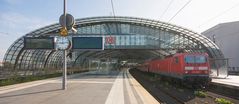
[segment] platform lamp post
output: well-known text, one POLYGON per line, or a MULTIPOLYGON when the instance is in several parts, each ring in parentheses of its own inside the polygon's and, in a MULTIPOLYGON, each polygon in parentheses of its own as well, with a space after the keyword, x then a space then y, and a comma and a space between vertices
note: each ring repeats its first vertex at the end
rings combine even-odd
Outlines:
POLYGON ((67 89, 67 49, 68 51, 71 47, 71 41, 67 38, 68 34, 68 31, 71 30, 75 32, 77 31, 73 28, 73 27, 75 23, 74 17, 71 15, 66 13, 66 0, 64 0, 64 4, 63 13, 60 17, 59 20, 59 24, 60 24, 62 28, 60 30, 60 37, 56 40, 56 44, 60 45, 59 46, 58 49, 63 51, 63 70, 62 85, 62 89, 65 90, 67 89))

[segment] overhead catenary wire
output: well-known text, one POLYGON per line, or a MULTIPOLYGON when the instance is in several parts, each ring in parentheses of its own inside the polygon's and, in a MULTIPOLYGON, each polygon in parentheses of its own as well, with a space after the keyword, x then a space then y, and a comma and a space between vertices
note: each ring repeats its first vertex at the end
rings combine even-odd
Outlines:
POLYGON ((114 18, 115 16, 115 12, 114 7, 113 0, 111 0, 111 5, 114 18))
POLYGON ((207 20, 201 24, 196 27, 201 28, 199 27, 203 26, 209 23, 219 17, 223 15, 229 11, 235 8, 236 7, 238 7, 239 3, 236 4, 229 8, 223 11, 211 18, 207 20))
POLYGON ((192 0, 189 0, 183 7, 178 10, 174 16, 170 18, 168 22, 170 22, 172 20, 184 9, 192 0))
POLYGON ((167 7, 160 16, 159 20, 162 19, 162 18, 164 15, 166 13, 173 2, 175 0, 171 0, 168 5, 167 7))
POLYGON ((7 36, 11 36, 15 34, 16 35, 20 35, 20 33, 14 33, 4 32, 0 31, 0 36, 5 36, 3 37, 7 36))

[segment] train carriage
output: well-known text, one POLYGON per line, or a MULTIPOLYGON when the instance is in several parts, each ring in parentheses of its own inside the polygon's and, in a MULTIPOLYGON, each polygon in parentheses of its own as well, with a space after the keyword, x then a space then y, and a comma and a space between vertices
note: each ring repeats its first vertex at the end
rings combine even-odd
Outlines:
POLYGON ((141 65, 139 69, 142 71, 145 71, 162 75, 170 78, 179 79, 184 82, 192 84, 196 84, 195 83, 204 85, 209 83, 208 82, 211 80, 209 76, 210 72, 210 67, 207 53, 177 53, 173 55, 165 58, 166 59, 156 59, 148 61, 141 65))

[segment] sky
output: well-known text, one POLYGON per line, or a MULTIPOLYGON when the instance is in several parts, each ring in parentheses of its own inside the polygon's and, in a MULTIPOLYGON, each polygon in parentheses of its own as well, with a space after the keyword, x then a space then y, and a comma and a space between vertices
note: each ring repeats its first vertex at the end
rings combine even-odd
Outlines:
MULTIPOLYGON (((189 0, 173 0, 169 7, 171 0, 113 0, 115 15, 118 16, 128 16, 145 18, 158 20, 160 21, 167 22, 190 29, 196 32, 200 33, 216 25, 221 23, 228 22, 239 21, 239 17, 238 13, 239 9, 239 0, 193 0, 184 8, 170 21, 169 21, 189 0)), ((37 29, 51 24, 58 23, 60 15, 63 13, 63 0, 0 0, 0 61, 3 59, 4 55, 7 50, 15 40, 28 33, 37 29)), ((111 4, 111 0, 67 0, 67 12, 71 14, 76 18, 92 17, 97 16, 112 16, 113 14, 111 4)))

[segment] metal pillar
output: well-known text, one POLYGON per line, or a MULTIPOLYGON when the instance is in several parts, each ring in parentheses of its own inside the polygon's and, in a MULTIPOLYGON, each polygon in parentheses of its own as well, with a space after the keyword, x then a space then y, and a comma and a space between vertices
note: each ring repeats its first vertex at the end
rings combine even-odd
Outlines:
POLYGON ((64 50, 63 53, 63 57, 64 55, 63 60, 64 60, 63 65, 63 71, 62 84, 62 89, 65 90, 67 89, 67 59, 66 54, 67 56, 67 50, 64 50))
POLYGON ((63 10, 64 18, 64 23, 63 28, 67 27, 66 26, 66 0, 64 0, 64 5, 62 6, 64 6, 63 10))
MULTIPOLYGON (((63 50, 63 61, 64 59, 63 66, 63 75, 62 79, 63 77, 62 82, 62 89, 65 90, 67 89, 67 60, 66 56, 67 54, 67 50, 63 50)), ((66 0, 64 0, 64 6, 63 4, 64 8, 63 11, 64 15, 64 19, 65 21, 64 22, 64 26, 66 26, 66 0)))

